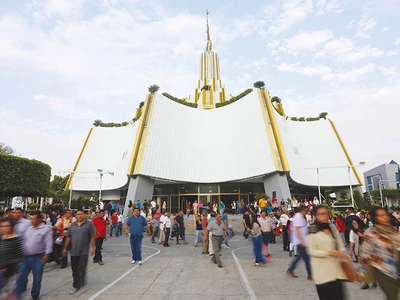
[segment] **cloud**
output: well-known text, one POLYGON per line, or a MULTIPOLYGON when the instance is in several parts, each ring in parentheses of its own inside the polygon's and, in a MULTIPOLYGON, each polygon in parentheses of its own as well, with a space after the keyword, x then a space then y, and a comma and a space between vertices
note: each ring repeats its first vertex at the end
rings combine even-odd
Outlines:
POLYGON ((398 39, 394 42, 395 44, 396 45, 400 45, 400 39, 398 39))
POLYGON ((357 47, 352 40, 345 38, 338 38, 327 43, 322 50, 315 54, 316 59, 320 58, 324 59, 328 59, 332 57, 336 59, 336 60, 353 62, 360 61, 366 58, 382 56, 385 52, 377 48, 369 45, 359 46, 357 47))
POLYGON ((331 30, 327 29, 328 30, 321 30, 301 32, 294 36, 289 39, 284 46, 288 51, 288 52, 293 53, 307 51, 315 50, 318 46, 327 41, 333 38, 333 34, 331 30))
POLYGON ((326 14, 335 13, 339 13, 343 11, 344 9, 341 3, 337 0, 331 0, 333 1, 325 0, 316 0, 315 5, 316 12, 316 16, 322 16, 326 14))
POLYGON ((300 63, 292 64, 288 64, 284 63, 277 66, 277 70, 280 71, 287 71, 302 75, 309 77, 320 76, 331 74, 332 71, 331 68, 324 66, 303 66, 302 67, 300 63))
POLYGON ((390 67, 388 68, 384 66, 378 66, 377 68, 383 75, 388 76, 395 76, 397 74, 396 69, 396 67, 390 67))
POLYGON ((375 69, 373 64, 371 63, 370 63, 362 67, 350 70, 346 70, 340 71, 333 73, 324 75, 322 79, 325 81, 329 81, 348 82, 357 82, 361 80, 365 75, 369 73, 373 73, 375 69))
POLYGON ((388 31, 392 28, 388 27, 383 28, 381 31, 384 32, 388 31))
POLYGON ((389 51, 385 54, 388 56, 394 56, 400 54, 400 50, 392 50, 390 51, 389 51))
POLYGON ((377 23, 377 20, 374 18, 369 18, 365 16, 363 16, 363 18, 357 23, 356 30, 356 36, 362 38, 369 38, 373 30, 377 23))
POLYGON ((313 12, 313 4, 311 0, 289 0, 282 5, 282 9, 280 13, 276 19, 271 26, 267 30, 268 34, 273 35, 271 36, 276 36, 285 31, 294 25, 302 21, 309 15, 313 12))

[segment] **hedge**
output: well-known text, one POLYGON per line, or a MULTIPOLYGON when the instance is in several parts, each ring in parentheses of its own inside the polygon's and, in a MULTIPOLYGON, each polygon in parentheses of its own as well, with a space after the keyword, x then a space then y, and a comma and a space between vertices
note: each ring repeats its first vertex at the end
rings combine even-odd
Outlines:
POLYGON ((238 95, 231 98, 227 101, 219 103, 216 103, 215 107, 217 108, 225 106, 230 104, 244 97, 253 91, 254 90, 250 88, 246 90, 238 95))
POLYGON ((193 108, 197 108, 198 106, 198 104, 196 103, 186 102, 165 92, 163 92, 162 95, 170 99, 171 100, 172 100, 179 103, 193 108))
POLYGON ((49 165, 39 161, 15 156, 0 154, 0 196, 4 197, 21 196, 28 196, 33 197, 42 196, 46 196, 49 190, 50 185, 51 169, 49 165))

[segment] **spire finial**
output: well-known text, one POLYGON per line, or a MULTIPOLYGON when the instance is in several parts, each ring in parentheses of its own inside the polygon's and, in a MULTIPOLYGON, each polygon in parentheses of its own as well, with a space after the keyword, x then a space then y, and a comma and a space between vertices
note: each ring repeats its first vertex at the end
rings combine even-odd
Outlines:
POLYGON ((210 37, 210 33, 208 21, 208 17, 209 13, 207 9, 206 12, 206 24, 207 40, 206 51, 211 51, 212 49, 212 42, 210 37))

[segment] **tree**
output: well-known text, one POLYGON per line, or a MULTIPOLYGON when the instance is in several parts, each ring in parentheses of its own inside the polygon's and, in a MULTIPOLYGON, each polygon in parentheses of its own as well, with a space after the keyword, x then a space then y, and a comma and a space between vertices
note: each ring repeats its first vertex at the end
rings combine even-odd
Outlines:
POLYGON ((141 103, 140 101, 139 108, 142 108, 144 105, 145 104, 143 100, 141 103))
POLYGON ((321 118, 326 119, 326 116, 329 114, 326 112, 321 112, 319 115, 320 120, 321 118))
POLYGON ((358 190, 354 190, 353 193, 353 197, 356 204, 358 208, 358 209, 367 210, 370 208, 370 203, 365 201, 361 194, 358 190))
POLYGON ((254 82, 253 86, 255 87, 253 88, 257 88, 264 89, 265 87, 265 83, 262 81, 257 81, 255 82, 254 82))
POLYGON ((324 193, 325 203, 330 204, 332 201, 332 199, 330 195, 332 192, 331 190, 325 190, 324 193))
POLYGON ((45 196, 48 194, 50 183, 51 169, 49 165, 39 161, 15 156, 0 154, 0 196, 8 197, 11 196, 32 196, 30 197, 45 196))
POLYGON ((160 88, 158 85, 154 84, 148 87, 148 89, 149 93, 153 94, 157 92, 160 88))
POLYGON ((94 121, 93 125, 97 127, 100 126, 101 122, 102 124, 102 120, 97 119, 95 120, 94 121))
POLYGON ((363 197, 364 201, 370 204, 371 204, 371 196, 368 192, 364 192, 363 195, 363 197))
POLYGON ((278 96, 274 96, 271 98, 271 102, 281 103, 282 101, 278 96))
POLYGON ((341 202, 344 202, 348 200, 348 195, 347 191, 343 190, 341 192, 340 190, 339 197, 341 202))
POLYGON ((15 149, 10 146, 5 144, 6 143, 0 142, 0 154, 13 155, 15 153, 15 149))

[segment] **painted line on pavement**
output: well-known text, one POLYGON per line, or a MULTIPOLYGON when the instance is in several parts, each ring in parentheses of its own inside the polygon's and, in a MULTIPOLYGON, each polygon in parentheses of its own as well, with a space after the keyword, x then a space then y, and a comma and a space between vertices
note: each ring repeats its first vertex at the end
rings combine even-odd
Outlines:
MULTIPOLYGON (((117 283, 132 272, 139 267, 139 265, 135 265, 135 266, 126 272, 108 285, 87 299, 89 300, 93 300, 95 299, 107 290, 114 286, 117 283)), ((157 252, 147 257, 143 260, 143 263, 150 259, 152 257, 158 255, 161 251, 158 249, 153 247, 145 246, 141 246, 144 247, 154 249, 157 251, 157 252)))
POLYGON ((251 246, 246 246, 248 247, 243 247, 232 250, 231 253, 236 264, 241 277, 244 285, 249 295, 249 299, 253 300, 257 300, 257 298, 254 292, 242 267, 237 257, 234 252, 237 250, 244 249, 244 248, 248 248, 251 246))

